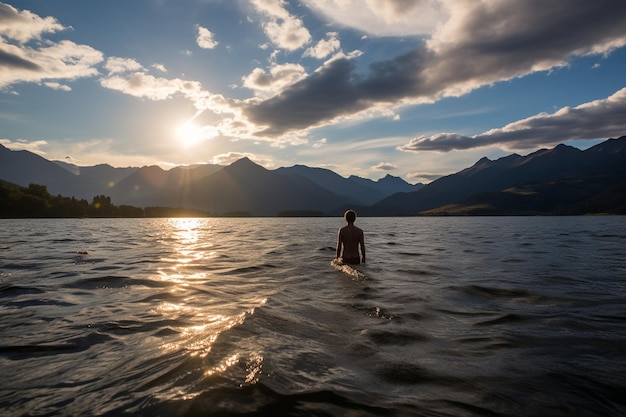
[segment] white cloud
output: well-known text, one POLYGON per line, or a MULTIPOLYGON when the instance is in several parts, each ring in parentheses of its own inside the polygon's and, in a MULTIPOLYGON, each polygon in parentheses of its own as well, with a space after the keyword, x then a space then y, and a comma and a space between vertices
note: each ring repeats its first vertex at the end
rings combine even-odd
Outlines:
POLYGON ((312 145, 314 149, 315 148, 320 148, 327 144, 327 139, 325 138, 323 138, 317 141, 312 145))
POLYGON ((171 98, 177 94, 182 94, 188 97, 193 97, 202 92, 202 88, 199 82, 192 81, 188 81, 176 78, 174 79, 158 78, 141 72, 137 72, 127 77, 115 76, 108 77, 101 80, 101 85, 107 88, 120 91, 133 96, 155 100, 163 100, 171 98))
POLYGON ((406 176, 409 181, 416 181, 422 183, 429 183, 438 179, 442 177, 444 175, 440 174, 430 173, 425 173, 413 172, 415 173, 410 173, 406 176))
POLYGON ((143 70, 143 66, 135 60, 130 58, 112 57, 107 59, 104 68, 108 70, 110 74, 114 74, 139 71, 143 70))
POLYGON ((305 68, 298 64, 287 64, 279 65, 275 64, 270 67, 269 73, 260 68, 256 68, 247 76, 243 77, 243 86, 254 91, 256 96, 268 98, 277 94, 285 88, 305 78, 307 74, 305 68))
POLYGON ((372 166, 372 169, 376 171, 392 171, 398 168, 397 166, 388 162, 382 162, 374 166, 372 166))
POLYGON ((0 74, 0 88, 9 86, 16 83, 25 82, 40 83, 44 80, 74 80, 78 78, 94 76, 98 73, 95 65, 103 60, 102 53, 89 46, 77 44, 68 40, 62 40, 58 42, 46 41, 41 41, 42 34, 55 32, 66 29, 53 18, 42 18, 26 10, 20 11, 6 4, 0 3, 0 48, 0 60, 2 67, 0 74), (32 46, 27 43, 34 40, 39 42, 33 42, 32 46))
POLYGON ((291 15, 286 9, 284 0, 251 0, 253 7, 267 19, 263 24, 263 28, 266 34, 272 43, 280 48, 292 51, 301 48, 311 41, 311 36, 309 32, 303 24, 302 20, 291 15))
POLYGON ((18 10, 10 5, 4 3, 0 3, 0 32, 4 37, 18 41, 20 43, 25 43, 33 39, 40 40, 43 33, 52 33, 68 29, 62 25, 54 17, 47 17, 43 18, 27 10, 18 10))
POLYGON ((196 40, 199 47, 205 49, 212 49, 216 47, 219 43, 214 40, 214 35, 211 31, 204 27, 197 25, 198 34, 196 40))
POLYGON ((44 82, 44 85, 48 87, 56 90, 67 91, 71 91, 71 87, 67 86, 68 85, 63 85, 57 82, 44 82))
POLYGON ((162 64, 156 63, 151 66, 161 72, 166 73, 168 72, 166 67, 162 64))
POLYGON ((426 35, 431 33, 446 20, 449 14, 448 10, 456 6, 457 1, 431 0, 303 0, 303 3, 326 18, 341 25, 356 29, 367 34, 379 36, 407 36, 426 35))
POLYGON ((3 62, 3 70, 0 74, 0 87, 6 87, 12 84, 22 82, 33 82, 38 83, 44 80, 74 80, 79 78, 93 76, 98 74, 95 65, 102 61, 102 53, 86 45, 79 45, 67 40, 36 49, 25 46, 17 46, 5 44, 0 37, 0 56, 3 62))
POLYGON ((8 139, 0 139, 0 143, 7 148, 13 150, 26 150, 36 154, 42 155, 46 155, 46 152, 40 148, 48 146, 48 142, 44 140, 29 141, 22 139, 15 141, 8 139))
POLYGON ((327 57, 333 53, 339 50, 341 46, 339 41, 337 32, 327 32, 327 39, 321 40, 314 46, 308 49, 304 52, 303 56, 307 57, 307 56, 319 59, 322 59, 327 57))
POLYGON ((258 156, 252 153, 244 152, 229 152, 220 154, 213 157, 212 162, 213 164, 222 165, 229 165, 243 158, 248 158, 257 164, 269 169, 274 168, 274 163, 272 158, 266 158, 258 156))

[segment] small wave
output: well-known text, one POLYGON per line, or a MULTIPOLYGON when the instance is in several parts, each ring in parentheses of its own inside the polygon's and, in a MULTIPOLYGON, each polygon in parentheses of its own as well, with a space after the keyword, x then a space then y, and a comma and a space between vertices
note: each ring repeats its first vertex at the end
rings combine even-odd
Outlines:
POLYGON ((441 275, 440 273, 432 271, 419 269, 398 269, 397 273, 398 272, 410 275, 423 276, 437 276, 441 275))
MULTIPOLYGON (((329 390, 321 390, 301 392, 279 392, 262 383, 241 387, 220 387, 201 393, 193 398, 169 399, 161 402, 153 403, 141 410, 141 415, 194 416, 306 416, 310 415, 329 416, 356 415, 366 417, 393 415, 397 415, 395 409, 369 403, 376 404, 376 396, 353 399, 346 395, 329 390)), ((113 411, 110 416, 114 415, 125 410, 113 411)))
POLYGON ((121 335, 154 332, 159 333, 159 330, 163 331, 163 330, 168 329, 172 331, 171 333, 179 333, 172 328, 181 327, 181 322, 174 320, 161 320, 149 322, 133 320, 121 320, 107 323, 97 326, 98 331, 105 334, 117 336, 121 335))
POLYGON ((423 253, 413 252, 397 252, 397 255, 402 256, 417 257, 424 256, 424 254, 423 253))
POLYGON ((133 285, 139 285, 154 288, 168 287, 172 285, 171 283, 148 279, 139 279, 123 276, 104 276, 100 277, 88 278, 74 281, 63 286, 65 288, 77 288, 81 289, 100 288, 124 288, 133 285))
POLYGON ((530 292, 526 290, 514 288, 510 289, 506 288, 489 287, 478 285, 468 285, 470 286, 455 287, 451 287, 467 294, 483 297, 494 298, 504 298, 508 299, 515 298, 527 298, 533 296, 530 292))
POLYGON ((440 383, 444 383, 448 386, 461 381, 459 379, 436 374, 419 365, 410 363, 400 362, 389 362, 381 364, 377 369, 376 374, 382 379, 393 384, 410 385, 425 384, 440 383))
POLYGON ((122 266, 116 265, 102 265, 104 266, 100 266, 92 268, 93 271, 108 271, 113 270, 122 269, 122 266))
POLYGON ((6 305, 9 306, 21 308, 29 307, 42 306, 51 306, 66 307, 70 307, 76 305, 75 303, 64 302, 56 300, 44 299, 34 299, 36 300, 13 301, 7 303, 6 305))
POLYGON ((3 268, 7 270, 26 270, 24 271, 33 270, 37 270, 43 267, 48 266, 44 263, 40 262, 24 262, 22 263, 8 263, 3 265, 3 268))
POLYGON ((364 274, 356 269, 346 264, 342 263, 335 259, 331 260, 331 266, 337 270, 342 272, 351 277, 356 281, 362 281, 366 278, 364 274))
POLYGON ((261 271, 266 268, 274 269, 278 266, 271 264, 263 264, 261 265, 256 265, 244 267, 233 268, 225 271, 217 272, 217 274, 222 275, 232 275, 247 274, 256 272, 261 271))
POLYGON ((25 345, 8 345, 0 346, 0 354, 12 360, 18 360, 30 358, 34 355, 39 356, 55 355, 60 354, 71 354, 87 350, 96 345, 109 342, 113 340, 110 336, 96 332, 92 332, 86 335, 68 339, 62 343, 36 343, 25 345))
POLYGON ((394 332, 382 330, 365 330, 360 333, 378 345, 393 345, 404 346, 413 344, 418 342, 422 342, 430 339, 429 337, 422 334, 410 332, 403 330, 399 332, 394 332))
POLYGON ((528 317, 525 317, 518 314, 506 314, 501 316, 494 319, 489 320, 480 322, 475 324, 477 326, 483 326, 494 325, 505 324, 516 323, 530 320, 528 317))
POLYGON ((29 287, 15 286, 10 284, 8 285, 0 286, 0 298, 11 298, 19 295, 32 294, 41 294, 46 292, 42 290, 34 287, 29 287))

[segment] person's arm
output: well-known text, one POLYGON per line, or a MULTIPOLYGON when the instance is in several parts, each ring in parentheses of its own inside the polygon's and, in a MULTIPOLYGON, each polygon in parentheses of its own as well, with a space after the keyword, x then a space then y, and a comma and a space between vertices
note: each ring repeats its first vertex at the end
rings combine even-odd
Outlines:
POLYGON ((362 262, 365 263, 366 261, 366 256, 364 240, 364 236, 363 232, 361 232, 360 243, 361 252, 362 256, 362 262))
POLYGON ((340 258, 341 254, 341 231, 339 231, 337 237, 336 256, 337 259, 340 258))

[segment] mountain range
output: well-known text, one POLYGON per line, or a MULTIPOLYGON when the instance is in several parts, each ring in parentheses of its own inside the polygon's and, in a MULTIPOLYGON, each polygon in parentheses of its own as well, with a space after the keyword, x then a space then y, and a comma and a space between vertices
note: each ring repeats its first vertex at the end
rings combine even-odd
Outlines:
POLYGON ((617 139, 609 139, 584 151, 567 145, 559 145, 551 149, 543 149, 525 156, 514 154, 495 160, 482 158, 472 166, 427 184, 410 184, 400 178, 389 175, 377 181, 353 176, 346 178, 330 170, 299 165, 268 170, 245 158, 226 166, 206 164, 177 167, 166 171, 157 166, 117 168, 105 164, 87 167, 81 167, 61 161, 51 161, 27 151, 12 151, 0 145, 0 179, 23 187, 32 183, 46 186, 50 193, 91 200, 96 195, 110 196, 113 203, 143 207, 177 207, 200 210, 218 215, 235 212, 258 216, 293 215, 340 215, 347 208, 355 208, 360 215, 373 216, 414 215, 474 215, 626 213, 626 135, 617 139))

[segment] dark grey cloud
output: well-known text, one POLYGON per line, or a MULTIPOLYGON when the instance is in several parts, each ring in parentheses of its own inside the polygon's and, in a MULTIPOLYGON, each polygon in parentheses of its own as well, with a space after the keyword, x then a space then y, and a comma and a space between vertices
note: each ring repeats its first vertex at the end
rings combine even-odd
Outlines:
POLYGON ((346 59, 340 59, 331 63, 326 67, 318 72, 295 84, 281 94, 246 110, 246 116, 257 125, 268 127, 261 133, 265 135, 278 135, 293 130, 305 129, 322 121, 329 120, 345 112, 353 113, 364 109, 368 106, 359 100, 359 93, 351 79, 354 69, 353 63, 346 59))
POLYGON ((471 137, 450 133, 441 133, 427 137, 423 136, 412 139, 409 143, 398 148, 402 151, 416 152, 423 151, 434 151, 447 152, 453 150, 463 150, 486 146, 500 146, 510 149, 530 149, 540 146, 556 144, 568 140, 605 138, 626 135, 626 88, 623 88, 608 98, 587 103, 574 107, 565 107, 552 114, 541 114, 512 123, 502 128, 493 130, 471 137))
POLYGON ((33 62, 13 54, 0 50, 0 68, 4 67, 5 69, 14 70, 22 70, 37 71, 42 70, 40 66, 33 62))
POLYGON ((265 135, 279 135, 289 131, 305 129, 334 119, 338 117, 353 114, 381 103, 393 103, 406 97, 408 92, 417 90, 419 82, 419 72, 414 71, 424 60, 423 55, 428 52, 422 47, 390 60, 371 65, 369 77, 362 77, 356 71, 356 64, 349 58, 339 58, 329 63, 322 69, 303 80, 294 84, 277 96, 247 108, 245 114, 255 124, 268 127, 261 133, 265 135))
MULTIPOLYGON (((369 73, 360 75, 355 64, 348 59, 337 59, 307 78, 289 87, 276 97, 249 105, 243 113, 258 126, 263 126, 262 135, 279 135, 316 126, 375 107, 410 102, 428 102, 447 96, 459 96, 479 87, 567 64, 568 59, 579 55, 607 53, 626 44, 626 1, 606 0, 527 0, 516 2, 456 2, 455 16, 427 41, 419 44, 411 51, 393 59, 372 64, 369 73)), ((458 146, 465 142, 457 138, 458 146)))

